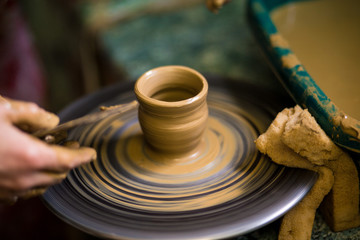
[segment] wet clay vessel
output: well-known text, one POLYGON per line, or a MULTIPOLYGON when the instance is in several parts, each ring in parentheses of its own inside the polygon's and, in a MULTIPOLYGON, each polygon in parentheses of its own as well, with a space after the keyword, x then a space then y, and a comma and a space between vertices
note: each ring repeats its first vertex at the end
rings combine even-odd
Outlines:
POLYGON ((63 111, 61 117, 65 121, 87 113, 97 111, 100 105, 110 106, 138 100, 140 106, 119 115, 113 115, 96 123, 76 128, 69 133, 69 138, 96 149, 98 154, 98 160, 73 170, 63 182, 50 188, 44 195, 44 201, 60 218, 81 229, 97 236, 114 239, 217 239, 243 234, 261 227, 277 219, 304 197, 316 179, 315 173, 294 169, 288 169, 274 164, 268 158, 257 151, 254 141, 261 133, 265 131, 277 112, 284 107, 284 98, 276 100, 272 94, 260 90, 254 86, 209 77, 207 79, 195 70, 181 66, 165 66, 151 70, 140 77, 135 86, 131 83, 114 86, 100 91, 76 102, 63 111))
POLYGON ((146 73, 139 78, 135 85, 135 93, 140 105, 138 112, 139 121, 145 138, 154 151, 165 156, 167 154, 169 159, 188 158, 199 153, 199 146, 205 130, 207 126, 208 114, 208 108, 206 100, 208 91, 208 85, 204 77, 199 73, 189 68, 180 66, 167 66, 154 69, 146 73))

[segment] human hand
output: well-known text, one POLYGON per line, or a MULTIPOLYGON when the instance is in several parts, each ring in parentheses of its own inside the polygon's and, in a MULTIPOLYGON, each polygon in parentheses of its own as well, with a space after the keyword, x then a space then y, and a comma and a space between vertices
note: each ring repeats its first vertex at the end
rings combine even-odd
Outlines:
POLYGON ((19 198, 25 198, 43 193, 47 187, 60 182, 66 177, 67 172, 73 168, 90 161, 96 158, 96 153, 94 149, 86 147, 81 147, 76 149, 68 147, 56 145, 50 145, 32 136, 25 132, 33 132, 40 129, 52 128, 58 124, 59 118, 54 114, 47 112, 33 103, 11 100, 0 96, 0 202, 13 203, 19 198))

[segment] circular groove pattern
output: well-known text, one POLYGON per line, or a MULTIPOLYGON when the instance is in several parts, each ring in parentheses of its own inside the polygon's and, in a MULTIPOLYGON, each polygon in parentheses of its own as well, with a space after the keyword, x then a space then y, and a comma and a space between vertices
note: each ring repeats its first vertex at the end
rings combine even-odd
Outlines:
MULTIPOLYGON (((96 235, 115 239, 119 238, 144 239, 170 239, 222 238, 245 233, 258 228, 278 218, 300 200, 307 192, 315 180, 315 174, 305 171, 285 168, 276 165, 255 149, 254 141, 260 133, 264 132, 274 117, 266 107, 241 98, 233 98, 219 89, 210 92, 208 97, 209 115, 208 129, 201 146, 202 151, 188 158, 171 159, 161 158, 149 149, 143 140, 135 109, 119 116, 113 116, 94 124, 74 129, 70 134, 70 138, 78 140, 81 144, 95 147, 99 155, 96 161, 73 170, 63 182, 50 188, 44 195, 44 199, 51 209, 63 219, 80 228, 96 235)), ((123 94, 105 103, 111 105, 134 100, 133 94, 123 94)))

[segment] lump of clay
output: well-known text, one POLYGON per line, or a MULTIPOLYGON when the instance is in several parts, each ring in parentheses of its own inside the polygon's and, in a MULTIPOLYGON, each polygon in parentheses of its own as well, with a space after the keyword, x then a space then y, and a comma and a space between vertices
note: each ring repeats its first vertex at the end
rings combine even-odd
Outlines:
POLYGON ((257 148, 263 153, 268 155, 275 162, 284 166, 307 169, 318 173, 318 179, 310 191, 300 203, 292 209, 284 216, 280 230, 279 239, 311 239, 311 234, 316 211, 319 206, 327 224, 331 227, 333 231, 340 231, 359 226, 360 225, 359 204, 359 193, 358 174, 355 165, 349 155, 336 146, 327 136, 308 111, 297 106, 290 109, 285 109, 279 113, 266 132, 260 136, 256 141, 257 148))
POLYGON ((318 165, 324 165, 329 161, 338 159, 342 153, 341 149, 334 144, 317 123, 316 121, 307 110, 303 110, 297 105, 293 110, 293 114, 290 115, 288 120, 285 126, 284 132, 281 137, 283 142, 294 151, 304 157, 310 160, 313 164, 318 165))

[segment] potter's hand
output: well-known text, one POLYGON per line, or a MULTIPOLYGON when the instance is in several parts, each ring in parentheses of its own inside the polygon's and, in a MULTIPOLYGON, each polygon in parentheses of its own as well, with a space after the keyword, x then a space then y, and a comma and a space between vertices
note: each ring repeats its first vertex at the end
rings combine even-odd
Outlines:
POLYGON ((32 136, 25 132, 32 132, 40 129, 51 128, 57 125, 59 121, 57 116, 42 109, 33 103, 11 100, 0 96, 0 202, 15 202, 18 198, 27 197, 43 193, 48 186, 58 183, 65 178, 68 171, 73 168, 79 165, 90 161, 96 157, 96 153, 94 149, 83 147, 76 149, 55 145, 50 145, 32 136))

